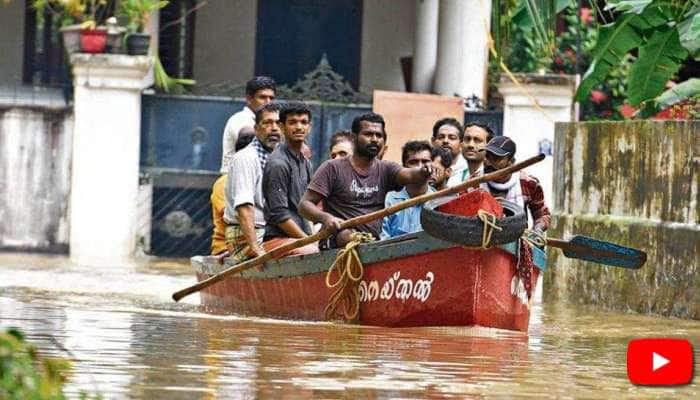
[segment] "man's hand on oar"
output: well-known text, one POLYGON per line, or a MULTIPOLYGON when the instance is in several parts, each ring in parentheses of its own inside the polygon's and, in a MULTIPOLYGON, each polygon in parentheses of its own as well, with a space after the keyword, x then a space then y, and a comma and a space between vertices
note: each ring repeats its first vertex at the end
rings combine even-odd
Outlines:
MULTIPOLYGON (((467 180, 453 187, 446 188, 439 191, 424 194, 398 203, 388 208, 379 210, 374 212, 349 219, 341 222, 338 230, 350 228, 376 220, 413 206, 424 203, 430 200, 446 195, 460 192, 472 187, 476 187, 485 182, 501 178, 541 161, 546 157, 543 153, 539 155, 514 164, 502 169, 467 180)), ((323 229, 315 234, 278 247, 258 257, 242 262, 204 280, 196 284, 176 292, 171 296, 177 301, 188 295, 201 290, 221 280, 230 275, 244 271, 273 259, 280 255, 297 248, 326 238, 331 234, 323 229)))

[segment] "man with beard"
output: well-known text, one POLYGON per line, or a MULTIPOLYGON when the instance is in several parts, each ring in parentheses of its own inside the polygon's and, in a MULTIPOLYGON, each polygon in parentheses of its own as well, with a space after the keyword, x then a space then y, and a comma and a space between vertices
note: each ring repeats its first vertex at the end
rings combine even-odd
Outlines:
MULTIPOLYGON (((481 188, 489 192, 495 197, 500 197, 515 203, 528 210, 533 219, 532 230, 541 233, 547 230, 551 220, 551 215, 545 203, 543 190, 537 179, 520 170, 519 174, 510 174, 498 180, 482 183, 481 188)), ((507 167, 515 163, 516 145, 509 137, 500 136, 491 140, 485 147, 484 174, 490 173, 507 167)))
POLYGON ((407 184, 423 184, 432 174, 432 165, 428 164, 414 168, 403 168, 394 162, 379 160, 377 157, 385 143, 385 122, 381 114, 369 113, 354 118, 351 131, 355 134, 354 154, 349 157, 326 161, 318 168, 298 206, 301 215, 315 223, 320 223, 330 237, 318 243, 321 249, 341 247, 350 242, 352 233, 356 231, 371 233, 376 239, 380 236, 381 220, 376 220, 350 229, 338 230, 343 220, 367 214, 384 208, 385 195, 390 191, 398 190, 407 184), (323 211, 315 205, 323 200, 323 211))
POLYGON ((462 155, 466 160, 469 167, 462 172, 461 181, 463 181, 470 177, 479 176, 483 174, 483 165, 485 154, 484 148, 489 141, 495 136, 491 128, 486 125, 474 122, 465 125, 464 136, 461 144, 462 148, 462 155))
MULTIPOLYGON (((265 201, 264 212, 266 223, 264 248, 268 250, 288 243, 294 240, 308 236, 312 233, 310 224, 299 215, 297 206, 309 183, 312 175, 312 169, 311 162, 304 156, 303 151, 305 140, 311 129, 311 111, 304 103, 291 103, 283 106, 280 112, 281 127, 286 141, 276 147, 269 157, 263 175, 263 193, 265 201)), ((284 255, 296 255, 317 252, 318 248, 314 243, 291 251, 284 255)))
POLYGON ((265 231, 264 204, 262 189, 263 172, 269 155, 279 143, 281 139, 279 120, 279 106, 269 102, 256 111, 255 137, 249 145, 234 155, 231 161, 226 186, 226 206, 224 214, 224 219, 226 223, 226 247, 235 262, 239 263, 249 258, 265 254, 261 246, 265 231))
POLYGON ((462 182, 462 172, 469 169, 467 163, 461 153, 461 143, 464 137, 464 132, 460 122, 453 118, 444 118, 437 121, 433 126, 432 141, 432 145, 436 147, 441 147, 449 151, 452 156, 452 162, 451 169, 452 173, 447 182, 447 187, 452 187, 462 182))

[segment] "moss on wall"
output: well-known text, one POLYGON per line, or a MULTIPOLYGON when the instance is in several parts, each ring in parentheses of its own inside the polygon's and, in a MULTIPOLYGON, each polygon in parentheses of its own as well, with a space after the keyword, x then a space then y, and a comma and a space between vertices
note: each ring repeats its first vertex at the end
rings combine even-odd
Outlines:
POLYGON ((647 264, 639 271, 601 266, 567 258, 557 249, 549 249, 550 268, 545 276, 545 299, 549 301, 559 299, 577 303, 601 305, 608 308, 700 319, 700 278, 697 274, 700 264, 700 131, 700 121, 642 121, 636 122, 573 123, 557 125, 554 184, 556 211, 550 236, 564 237, 581 234, 645 250, 648 254, 647 264))

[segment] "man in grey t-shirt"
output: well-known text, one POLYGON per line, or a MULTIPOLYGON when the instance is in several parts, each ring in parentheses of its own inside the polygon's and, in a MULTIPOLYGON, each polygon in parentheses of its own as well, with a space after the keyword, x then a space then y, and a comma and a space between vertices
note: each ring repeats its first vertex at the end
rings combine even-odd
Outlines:
POLYGON ((386 192, 399 189, 408 183, 425 183, 432 174, 432 165, 413 168, 404 168, 394 162, 379 160, 377 156, 383 148, 386 139, 385 122, 380 114, 368 113, 354 118, 351 131, 355 134, 355 150, 352 156, 324 162, 315 174, 299 204, 299 214, 315 223, 322 223, 325 230, 332 234, 329 240, 320 242, 320 248, 342 247, 351 240, 351 234, 356 231, 371 233, 375 238, 379 238, 381 219, 350 229, 339 230, 341 221, 383 209, 386 192), (322 201, 323 210, 315 206, 322 201))

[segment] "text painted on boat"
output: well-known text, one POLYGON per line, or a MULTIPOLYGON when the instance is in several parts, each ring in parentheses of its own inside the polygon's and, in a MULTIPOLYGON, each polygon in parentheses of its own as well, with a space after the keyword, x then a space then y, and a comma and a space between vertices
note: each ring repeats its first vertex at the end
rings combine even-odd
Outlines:
POLYGON ((375 280, 369 282, 361 281, 359 285, 359 298, 361 302, 370 302, 378 300, 386 300, 397 299, 403 301, 414 299, 424 302, 429 298, 431 291, 431 287, 434 280, 434 274, 430 271, 426 273, 425 279, 419 279, 415 280, 409 279, 402 279, 400 275, 400 271, 395 271, 383 284, 380 291, 379 283, 375 280))

